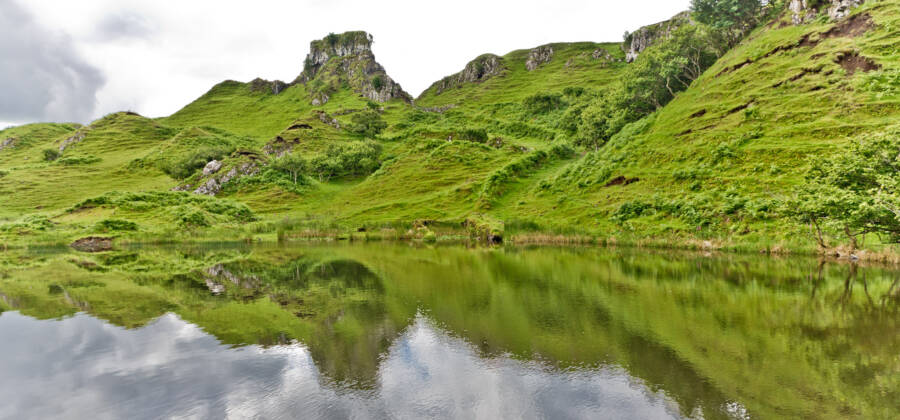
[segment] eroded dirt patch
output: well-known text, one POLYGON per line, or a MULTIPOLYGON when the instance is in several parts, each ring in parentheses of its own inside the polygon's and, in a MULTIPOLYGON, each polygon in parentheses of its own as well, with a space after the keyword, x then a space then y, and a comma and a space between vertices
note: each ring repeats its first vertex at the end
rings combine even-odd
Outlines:
POLYGON ((609 187, 619 185, 627 185, 631 184, 640 180, 639 178, 628 178, 624 176, 619 176, 614 178, 605 184, 604 187, 609 187))
POLYGON ((842 67, 846 71, 848 75, 852 75, 858 71, 867 72, 881 69, 881 65, 877 64, 871 59, 863 56, 856 52, 843 52, 838 54, 838 55, 834 61, 842 67))
POLYGON ((71 247, 79 251, 86 252, 99 252, 111 250, 112 248, 113 239, 104 237, 87 237, 76 240, 70 245, 71 247))
POLYGON ((725 68, 715 75, 718 77, 726 73, 730 73, 783 51, 788 51, 800 47, 814 47, 826 39, 840 37, 857 37, 864 34, 876 26, 874 22, 869 14, 855 15, 838 23, 834 26, 826 31, 817 34, 811 33, 802 36, 799 41, 793 44, 783 45, 777 47, 760 57, 754 60, 749 58, 742 62, 725 68))

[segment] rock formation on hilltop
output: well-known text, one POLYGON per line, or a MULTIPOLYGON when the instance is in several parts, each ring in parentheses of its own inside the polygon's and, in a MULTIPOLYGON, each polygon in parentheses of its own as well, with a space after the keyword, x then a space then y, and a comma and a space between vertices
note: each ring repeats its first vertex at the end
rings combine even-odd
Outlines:
POLYGON ((483 54, 468 63, 461 72, 445 77, 439 81, 434 83, 429 89, 434 88, 437 95, 448 89, 456 88, 468 83, 475 83, 487 80, 494 76, 502 74, 506 69, 503 58, 493 54, 483 54))
POLYGON ((849 15, 852 9, 864 3, 866 0, 816 0, 791 0, 789 7, 791 14, 792 22, 797 25, 809 22, 816 18, 821 10, 824 9, 826 14, 833 20, 841 19, 849 15))
POLYGON ((409 102, 413 99, 391 78, 386 73, 385 69, 376 62, 371 47, 373 40, 372 36, 362 31, 331 34, 322 39, 311 42, 310 51, 304 62, 304 69, 294 83, 304 83, 311 94, 313 106, 326 103, 331 95, 344 85, 348 85, 355 92, 373 101, 384 102, 397 98, 409 102))
POLYGON ((554 53, 553 47, 550 45, 543 45, 530 50, 528 57, 525 64, 528 71, 532 71, 538 68, 542 64, 550 62, 554 53))
POLYGON ((626 61, 630 63, 634 61, 642 51, 661 40, 667 38, 670 34, 683 25, 691 22, 691 16, 689 10, 678 14, 668 20, 654 24, 645 26, 640 28, 634 32, 626 34, 622 49, 626 52, 626 61))

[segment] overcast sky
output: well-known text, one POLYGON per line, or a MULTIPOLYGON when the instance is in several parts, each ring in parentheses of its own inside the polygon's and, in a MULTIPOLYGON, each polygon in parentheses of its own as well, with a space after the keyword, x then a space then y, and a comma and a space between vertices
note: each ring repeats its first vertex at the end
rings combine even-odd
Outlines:
POLYGON ((112 111, 131 110, 152 117, 170 115, 224 79, 248 81, 256 77, 291 81, 299 74, 311 40, 349 30, 364 30, 374 35, 374 55, 393 78, 415 97, 434 81, 460 70, 471 59, 485 52, 504 54, 512 50, 563 41, 621 41, 624 31, 666 19, 689 7, 690 0, 600 0, 506 1, 472 0, 435 1, 411 0, 352 1, 348 0, 255 1, 199 0, 190 1, 88 0, 0 0, 0 126, 38 121, 64 121, 87 122, 112 111))

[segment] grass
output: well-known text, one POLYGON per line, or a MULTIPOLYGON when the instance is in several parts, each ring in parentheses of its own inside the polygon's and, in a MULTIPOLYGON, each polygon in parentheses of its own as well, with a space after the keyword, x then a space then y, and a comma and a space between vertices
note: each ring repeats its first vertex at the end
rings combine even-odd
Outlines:
MULTIPOLYGON (((566 113, 583 102, 582 98, 615 81, 627 65, 619 43, 556 43, 550 61, 529 72, 524 65, 530 50, 512 51, 501 58, 506 70, 483 81, 437 92, 429 88, 412 105, 399 99, 373 105, 350 85, 338 84, 324 105, 313 106, 307 84, 295 83, 277 94, 236 81, 225 81, 172 116, 153 120, 129 113, 111 114, 85 127, 72 124, 36 124, 0 131, 0 139, 17 138, 16 146, 0 151, 0 224, 22 224, 25 217, 42 216, 54 223, 47 230, 5 235, 9 243, 27 243, 43 237, 58 241, 85 231, 107 217, 137 223, 139 231, 122 235, 146 238, 171 234, 178 226, 166 212, 128 213, 120 208, 99 208, 73 215, 64 211, 82 200, 115 191, 120 193, 166 191, 182 183, 174 174, 195 173, 188 179, 206 181, 197 172, 204 160, 220 155, 228 169, 245 159, 228 155, 237 149, 256 153, 264 167, 276 154, 295 153, 312 160, 332 147, 366 139, 349 130, 354 113, 376 108, 388 127, 373 139, 380 144, 379 169, 369 175, 349 175, 320 181, 310 172, 302 188, 295 188, 273 175, 237 183, 214 198, 245 204, 264 224, 286 219, 323 221, 331 231, 352 232, 363 226, 400 226, 403 232, 422 219, 457 226, 480 214, 507 224, 507 235, 526 234, 536 237, 612 238, 631 243, 647 242, 689 247, 708 241, 723 249, 788 249, 805 252, 814 244, 806 227, 780 217, 778 208, 802 179, 806 156, 832 153, 858 136, 887 129, 900 111, 899 62, 895 45, 900 9, 892 2, 872 2, 855 10, 854 15, 869 15, 876 26, 858 36, 821 36, 837 24, 821 20, 802 26, 772 24, 758 29, 661 110, 627 127, 598 150, 573 146, 566 113), (835 61, 841 53, 852 50, 882 66, 878 71, 850 73, 835 61), (55 147, 78 132, 85 135, 54 162, 42 161, 41 150, 55 147), (803 39, 819 41, 799 45, 803 39)), ((212 218, 203 236, 219 235, 232 239, 244 239, 256 224, 212 218)), ((884 252, 885 247, 870 239, 871 249, 884 252)), ((317 231, 312 222, 297 231, 317 231)))

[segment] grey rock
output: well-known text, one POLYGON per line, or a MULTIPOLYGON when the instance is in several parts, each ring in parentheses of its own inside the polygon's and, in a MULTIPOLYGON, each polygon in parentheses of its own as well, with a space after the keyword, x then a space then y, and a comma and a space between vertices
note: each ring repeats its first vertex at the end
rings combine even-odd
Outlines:
POLYGON ((435 93, 439 94, 448 89, 460 87, 467 83, 476 83, 484 81, 501 74, 506 68, 502 58, 493 54, 484 54, 469 62, 461 72, 448 76, 432 85, 435 89, 435 93))
POLYGON ((690 12, 686 11, 678 14, 668 20, 651 25, 645 26, 640 28, 634 32, 627 35, 622 49, 626 52, 626 62, 632 62, 639 56, 642 51, 660 41, 669 37, 675 30, 684 25, 692 23, 690 12))
POLYGON ((193 191, 195 194, 208 195, 213 196, 218 193, 221 189, 221 185, 214 178, 210 178, 207 182, 201 185, 200 187, 193 191))
POLYGON ((853 9, 863 4, 865 0, 831 0, 831 6, 828 8, 827 13, 832 20, 839 20, 849 15, 853 9))
POLYGON ((0 141, 0 151, 1 151, 5 149, 10 149, 14 147, 16 142, 17 142, 17 138, 12 137, 4 139, 1 143, 0 141))
POLYGON ((64 151, 67 148, 84 140, 86 136, 86 131, 79 130, 72 136, 62 141, 58 149, 60 153, 64 151))
POLYGON ((212 160, 206 164, 202 172, 204 176, 207 176, 216 173, 222 166, 222 162, 216 160, 212 160))
MULTIPOLYGON (((789 10, 791 13, 791 20, 794 25, 799 25, 810 22, 816 18, 820 10, 823 5, 816 5, 816 2, 809 0, 792 0, 789 4, 789 10)), ((850 14, 853 9, 863 4, 866 0, 826 0, 824 6, 827 6, 825 10, 830 19, 835 20, 842 19, 850 14)))
POLYGON ((552 46, 548 45, 540 46, 531 50, 525 64, 527 70, 532 71, 536 70, 542 64, 550 62, 554 53, 552 46))

